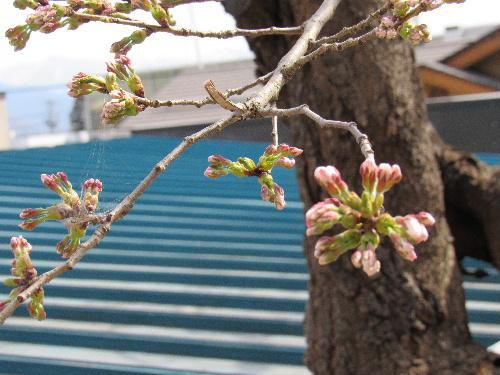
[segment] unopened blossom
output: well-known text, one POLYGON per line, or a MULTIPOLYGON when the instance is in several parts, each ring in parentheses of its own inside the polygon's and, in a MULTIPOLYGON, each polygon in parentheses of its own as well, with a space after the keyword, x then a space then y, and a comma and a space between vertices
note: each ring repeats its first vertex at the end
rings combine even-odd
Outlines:
POLYGON ((307 235, 309 236, 321 234, 338 223, 345 213, 345 209, 337 198, 330 198, 317 203, 307 211, 306 216, 307 235))
POLYGON ((378 180, 378 168, 375 162, 372 158, 368 158, 361 164, 360 169, 360 174, 362 178, 362 184, 365 189, 371 192, 374 191, 378 180))
POLYGON ((360 230, 356 229, 350 229, 334 236, 323 236, 317 241, 314 252, 314 256, 317 258, 320 265, 324 265, 332 262, 338 259, 343 254, 350 250, 357 248, 359 246, 362 234, 360 230))
POLYGON ((83 193, 83 198, 84 206, 88 213, 94 213, 97 207, 99 198, 99 194, 102 192, 103 186, 102 182, 100 180, 91 178, 84 182, 83 193))
MULTIPOLYGON (((0 302, 0 311, 2 311, 6 306, 35 281, 37 275, 37 271, 34 266, 31 260, 30 255, 32 251, 32 247, 28 241, 21 236, 11 238, 10 244, 14 258, 12 264, 11 275, 14 276, 3 281, 5 285, 13 288, 9 295, 8 299, 0 302)), ((43 298, 44 296, 43 287, 32 293, 31 300, 28 305, 28 310, 31 316, 39 320, 45 319, 46 315, 43 305, 43 298)))
POLYGON ((347 185, 341 176, 339 171, 335 167, 331 166, 324 167, 317 167, 314 173, 314 177, 321 187, 325 189, 329 194, 335 197, 340 196, 343 192, 347 191, 347 185))
POLYGON ((63 258, 69 258, 79 247, 82 239, 85 235, 87 230, 88 224, 71 224, 68 229, 69 231, 68 235, 64 237, 64 239, 59 242, 56 247, 57 252, 60 253, 63 258))
POLYGON ((31 31, 28 25, 20 25, 6 30, 5 35, 9 40, 9 44, 13 46, 16 51, 22 50, 25 46, 30 37, 31 31))
POLYGON ((401 235, 393 234, 389 236, 395 248, 399 255, 405 259, 410 261, 414 261, 417 257, 413 244, 411 243, 401 235))
POLYGON ((390 165, 386 163, 382 163, 378 166, 377 173, 377 188, 376 188, 379 193, 383 193, 391 189, 393 186, 401 181, 402 177, 401 168, 397 165, 390 165))
POLYGON ((43 303, 45 294, 44 293, 44 289, 40 288, 31 295, 31 299, 27 306, 30 316, 40 321, 47 319, 47 314, 44 307, 43 303))
POLYGON ((262 184, 261 189, 261 196, 263 200, 273 203, 278 210, 283 210, 286 206, 284 190, 281 186, 274 182, 272 182, 271 186, 262 184))
POLYGON ((41 178, 42 183, 51 190, 55 192, 62 198, 64 202, 70 206, 74 206, 80 202, 80 198, 78 193, 73 189, 72 185, 67 176, 64 172, 58 172, 55 174, 48 175, 42 173, 41 178))
POLYGON ((205 176, 211 178, 217 178, 225 176, 230 172, 226 169, 219 169, 209 166, 209 168, 208 166, 204 172, 204 174, 205 176))
POLYGON ((434 225, 435 221, 431 214, 426 212, 410 215, 393 217, 385 211, 383 206, 384 194, 402 179, 401 168, 397 165, 391 165, 384 163, 377 165, 371 158, 364 161, 360 168, 360 174, 362 178, 363 191, 360 198, 355 192, 350 191, 347 185, 336 168, 332 166, 317 168, 314 174, 317 181, 332 197, 316 204, 309 209, 306 214, 307 236, 320 235, 327 231, 342 227, 343 231, 333 236, 324 236, 319 239, 316 245, 314 254, 320 264, 325 264, 335 261, 339 256, 352 249, 357 249, 351 256, 351 261, 354 266, 363 270, 368 276, 372 276, 379 272, 381 265, 377 258, 376 252, 382 237, 386 236, 390 238, 398 254, 405 259, 412 261, 418 257, 413 246, 428 239, 428 232, 426 227, 434 225))
POLYGON ((43 6, 39 6, 34 13, 27 17, 26 23, 30 28, 32 30, 37 30, 43 33, 50 33, 61 27, 65 25, 62 21, 62 19, 66 14, 66 8, 62 6, 56 5, 47 5, 43 6))
POLYGON ((68 95, 76 98, 85 95, 95 92, 107 93, 108 91, 105 80, 98 76, 86 74, 86 73, 81 72, 77 73, 67 85, 68 89, 68 95))
POLYGON ((380 271, 381 265, 380 261, 377 259, 375 251, 377 249, 373 246, 369 246, 365 248, 358 248, 351 256, 351 261, 354 267, 361 268, 369 277, 376 275, 380 271))
POLYGON ((273 145, 269 145, 266 149, 264 153, 259 159, 259 168, 264 171, 269 171, 275 166, 279 166, 287 168, 291 168, 292 160, 296 157, 302 154, 303 150, 299 148, 287 145, 288 144, 281 144, 277 146, 273 145))
POLYGON ((414 244, 417 244, 427 240, 428 238, 428 233, 426 227, 421 223, 419 221, 415 215, 407 215, 404 217, 397 217, 396 220, 402 227, 406 236, 405 236, 408 240, 414 244))
POLYGON ((231 164, 231 160, 228 159, 220 155, 211 155, 210 157, 209 155, 208 162, 212 165, 218 167, 228 166, 231 164))
POLYGON ((160 4, 154 4, 150 9, 151 14, 153 17, 160 25, 165 26, 174 26, 176 23, 172 15, 168 9, 168 7, 164 7, 160 4))
POLYGON ((129 94, 124 91, 120 89, 121 90, 115 90, 110 92, 110 96, 114 98, 104 104, 101 114, 101 119, 103 124, 113 124, 118 122, 128 116, 134 116, 138 114, 142 109, 137 105, 135 101, 129 94))
POLYGON ((45 208, 29 208, 22 210, 19 217, 25 221, 19 225, 22 229, 31 231, 32 230, 39 225, 48 220, 62 220, 68 217, 73 213, 74 209, 66 203, 61 203, 45 208))
POLYGON ((232 174, 238 177, 257 177, 261 187, 261 196, 263 200, 273 203, 278 210, 283 210, 286 206, 284 189, 274 181, 272 174, 273 167, 277 167, 292 168, 295 164, 294 158, 302 153, 301 149, 284 144, 268 146, 257 163, 252 159, 247 157, 240 157, 234 162, 220 155, 211 155, 208 159, 209 165, 205 171, 204 175, 211 178, 218 178, 228 174, 232 174))
POLYGON ((274 164, 274 166, 278 166, 283 167, 288 169, 292 169, 295 165, 295 159, 290 158, 286 157, 281 157, 281 158, 277 160, 274 164))
POLYGON ((112 52, 118 55, 126 55, 127 53, 134 45, 142 43, 151 33, 144 29, 134 31, 130 36, 124 38, 119 41, 112 44, 111 48, 111 52, 112 52))
POLYGON ((118 80, 121 80, 126 82, 132 92, 137 96, 144 97, 144 86, 140 77, 135 72, 133 68, 130 60, 127 56, 122 54, 118 54, 115 58, 115 63, 106 63, 108 72, 114 74, 118 80))
MULTIPOLYGON (((85 235, 89 224, 86 222, 81 223, 77 220, 73 221, 73 218, 89 214, 93 214, 97 208, 99 200, 99 194, 102 192, 103 186, 100 180, 92 178, 84 182, 81 196, 73 189, 72 185, 67 176, 64 172, 58 172, 55 174, 42 174, 41 179, 45 186, 59 195, 64 201, 47 208, 30 208, 22 210, 20 216, 25 221, 19 226, 26 230, 33 230, 39 225, 48 220, 58 220, 64 223, 68 231, 68 235, 61 241, 56 246, 57 251, 64 257, 68 257, 72 255, 80 245, 81 240, 85 235)), ((13 241, 20 241, 13 238, 13 241)))

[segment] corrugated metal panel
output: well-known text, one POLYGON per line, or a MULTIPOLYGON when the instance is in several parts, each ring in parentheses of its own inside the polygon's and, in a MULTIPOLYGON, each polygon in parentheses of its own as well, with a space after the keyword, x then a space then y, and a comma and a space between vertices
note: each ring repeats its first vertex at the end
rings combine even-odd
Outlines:
MULTIPOLYGON (((302 324, 307 295, 307 271, 301 247, 304 228, 302 207, 294 171, 280 171, 276 178, 286 188, 289 206, 284 212, 278 212, 260 199, 257 181, 229 177, 219 180, 209 180, 202 175, 208 154, 219 153, 232 157, 241 155, 258 156, 265 145, 255 143, 208 141, 194 146, 157 181, 124 221, 116 224, 108 237, 76 269, 51 283, 46 290, 49 320, 41 323, 27 319, 24 307, 0 329, 0 371, 16 374, 212 374, 307 374, 302 362, 305 345, 302 324)), ((130 139, 53 148, 0 153, 0 275, 7 275, 10 268, 9 236, 19 233, 16 216, 21 208, 50 205, 55 197, 38 182, 40 172, 67 171, 75 185, 92 175, 105 182, 101 208, 109 209, 132 189, 150 167, 179 141, 162 138, 135 137, 130 139)), ((500 340, 500 275, 492 270, 490 278, 479 280, 467 279, 466 288, 472 330, 475 338, 488 345, 500 340)), ((23 233, 34 245, 33 260, 41 272, 61 261, 53 249, 64 231, 55 223, 49 223, 30 233, 23 233)), ((497 163, 496 155, 484 155, 486 160, 497 163)), ((477 263, 470 261, 467 266, 474 267, 477 263)))

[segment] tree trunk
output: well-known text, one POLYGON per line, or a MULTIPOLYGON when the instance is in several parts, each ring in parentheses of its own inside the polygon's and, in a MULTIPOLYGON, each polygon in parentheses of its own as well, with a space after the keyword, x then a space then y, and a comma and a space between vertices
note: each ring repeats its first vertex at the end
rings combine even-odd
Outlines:
MULTIPOLYGON (((387 243, 376 251, 383 266, 379 277, 369 278, 352 266, 348 256, 344 256, 330 266, 319 266, 313 255, 314 239, 305 239, 305 250, 310 272, 310 295, 305 324, 308 346, 305 362, 313 374, 488 374, 496 371, 485 349, 473 343, 468 329, 462 280, 454 250, 453 240, 445 214, 444 186, 433 140, 435 135, 428 123, 422 88, 416 71, 412 48, 403 41, 375 41, 363 46, 326 56, 303 69, 286 87, 279 102, 279 107, 288 107, 306 103, 323 117, 357 122, 372 141, 378 162, 398 163, 403 170, 404 180, 386 196, 386 209, 393 214, 413 213, 422 210, 431 212, 437 221, 429 240, 417 247, 419 258, 413 263, 401 259, 387 243)), ((298 173, 305 210, 324 196, 313 178, 314 169, 321 165, 336 165, 351 186, 360 186, 358 171, 362 156, 357 145, 349 134, 336 130, 321 130, 303 118, 291 120, 295 145, 304 148, 304 153, 298 164, 298 173)), ((297 25, 307 19, 322 2, 313 0, 248 1, 227 2, 226 8, 234 14, 240 27, 297 25)), ((274 68, 278 60, 294 42, 294 38, 270 37, 249 40, 262 74, 274 68)), ((383 2, 374 0, 349 0, 341 3, 333 20, 323 32, 331 34, 342 27, 357 22, 383 2)))

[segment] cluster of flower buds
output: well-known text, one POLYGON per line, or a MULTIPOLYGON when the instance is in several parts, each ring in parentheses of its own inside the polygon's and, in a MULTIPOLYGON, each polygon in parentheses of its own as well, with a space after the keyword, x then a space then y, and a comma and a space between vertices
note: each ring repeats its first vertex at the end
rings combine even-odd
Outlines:
POLYGON ((99 195, 103 189, 103 185, 100 180, 91 178, 84 182, 83 189, 83 201, 85 209, 89 213, 94 213, 97 208, 99 199, 99 195))
POLYGON ((141 79, 132 67, 130 59, 125 55, 117 55, 114 63, 107 63, 107 68, 108 72, 105 78, 84 73, 77 73, 68 84, 68 95, 74 97, 78 97, 95 92, 106 93, 113 98, 103 106, 101 117, 103 124, 113 124, 118 122, 128 116, 134 116, 145 109, 145 105, 137 102, 136 97, 144 97, 144 87, 141 79), (132 92, 130 93, 122 89, 118 81, 124 81, 132 92))
MULTIPOLYGON (((13 288, 7 300, 0 302, 0 312, 12 300, 16 298, 23 291, 30 286, 37 276, 37 272, 31 260, 30 255, 32 251, 32 248, 29 242, 21 236, 17 237, 12 237, 10 243, 14 258, 12 262, 12 266, 11 273, 12 277, 5 280, 4 284, 13 288)), ((41 288, 32 294, 30 303, 28 305, 28 310, 31 316, 39 320, 43 320, 46 318, 46 314, 43 304, 44 293, 43 288, 41 288)))
POLYGON ((405 22, 400 28, 399 33, 402 37, 409 40, 413 45, 417 45, 423 42, 427 43, 431 41, 432 37, 428 29, 426 24, 418 24, 416 25, 409 22, 405 22))
POLYGON ((375 29, 375 32, 378 38, 385 39, 395 39, 398 35, 398 33, 396 29, 396 25, 397 19, 394 17, 389 15, 385 15, 387 16, 382 17, 380 25, 375 29))
POLYGON ((61 203, 53 205, 47 208, 30 208, 22 210, 20 214, 20 218, 24 220, 19 226, 23 229, 30 231, 34 229, 39 225, 46 221, 51 220, 63 220, 69 217, 73 214, 73 208, 69 205, 65 203, 61 203))
POLYGON ((27 17, 26 23, 32 31, 39 31, 43 33, 50 33, 67 24, 63 21, 63 17, 67 15, 67 7, 62 6, 55 4, 53 5, 47 5, 38 7, 35 12, 27 17))
POLYGON ((22 50, 26 45, 30 37, 31 31, 30 27, 27 25, 20 25, 15 27, 7 29, 5 35, 9 40, 9 44, 13 46, 15 51, 22 50))
POLYGON ((68 89, 68 95, 75 98, 83 96, 94 92, 109 93, 106 85, 106 80, 98 76, 85 74, 87 73, 80 72, 73 77, 71 81, 67 85, 68 89))
POLYGON ((395 39, 398 35, 416 45, 425 42, 429 42, 432 38, 427 26, 424 24, 415 25, 406 21, 422 12, 433 10, 447 3, 462 3, 466 0, 390 0, 390 10, 381 20, 380 24, 375 30, 377 37, 384 39, 395 39))
POLYGON ((283 188, 274 181, 272 174, 273 167, 293 168, 296 162, 293 158, 299 156, 303 152, 301 149, 284 144, 277 145, 279 146, 272 145, 268 146, 263 154, 259 159, 258 163, 247 157, 240 157, 234 162, 219 155, 213 155, 208 158, 209 166, 204 173, 205 177, 216 178, 231 174, 240 177, 256 176, 261 186, 261 196, 264 201, 268 201, 272 203, 280 210, 284 209, 286 205, 283 188))
POLYGON ((328 192, 331 197, 312 206, 306 214, 307 236, 320 235, 335 226, 343 227, 344 231, 334 236, 323 236, 316 243, 314 255, 322 265, 333 262, 349 250, 355 250, 351 258, 352 264, 357 268, 362 268, 367 275, 371 276, 379 272, 380 264, 376 256, 376 250, 380 243, 382 236, 386 236, 391 239, 397 252, 405 259, 413 261, 417 257, 413 246, 428 239, 428 233, 426 227, 434 225, 434 218, 429 213, 423 212, 415 215, 399 216, 394 217, 383 211, 384 193, 402 180, 402 174, 398 165, 391 165, 384 163, 378 165, 370 158, 364 161, 360 167, 363 189, 361 196, 350 190, 337 169, 332 166, 316 168, 314 175, 318 183, 328 192))
POLYGON ((144 108, 138 105, 133 97, 128 93, 121 89, 117 89, 119 90, 114 90, 109 93, 113 99, 105 103, 103 107, 101 115, 101 119, 103 124, 113 124, 117 123, 123 119, 128 116, 134 116, 144 109, 144 108))
POLYGON ((14 47, 16 51, 23 49, 26 45, 32 32, 37 31, 44 33, 50 33, 67 25, 74 30, 81 22, 74 16, 74 12, 79 7, 71 4, 77 0, 68 0, 69 6, 65 6, 56 4, 49 5, 48 0, 14 0, 14 6, 21 9, 30 8, 36 10, 26 18, 26 23, 6 30, 5 36, 9 39, 9 43, 14 47))
POLYGON ((144 97, 144 87, 141 79, 132 67, 130 59, 125 55, 117 55, 114 63, 106 63, 107 67, 108 75, 113 75, 119 80, 126 82, 131 91, 136 95, 140 97, 144 97))
POLYGON ((90 179, 84 182, 82 197, 74 190, 71 183, 64 172, 60 172, 50 175, 42 174, 41 177, 42 182, 46 187, 55 192, 62 198, 63 202, 54 205, 47 208, 29 208, 21 211, 20 216, 24 221, 20 224, 21 229, 32 230, 44 222, 50 220, 64 221, 68 231, 68 235, 61 241, 57 245, 56 249, 65 258, 71 256, 79 246, 82 239, 85 235, 88 227, 88 223, 71 222, 70 218, 88 214, 93 214, 97 208, 99 199, 99 195, 102 191, 103 187, 102 183, 97 179, 90 179))

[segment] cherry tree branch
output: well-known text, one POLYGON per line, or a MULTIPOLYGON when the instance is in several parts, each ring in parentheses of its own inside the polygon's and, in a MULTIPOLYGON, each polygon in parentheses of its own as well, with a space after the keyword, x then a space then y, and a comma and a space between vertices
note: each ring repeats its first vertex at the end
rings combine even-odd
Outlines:
MULTIPOLYGON (((194 106, 198 108, 208 104, 215 104, 215 101, 211 97, 207 97, 203 99, 199 100, 189 99, 167 100, 148 99, 148 98, 135 97, 135 100, 139 103, 154 108, 162 107, 183 106, 194 106)), ((260 84, 264 84, 272 76, 273 72, 270 72, 243 86, 237 88, 231 89, 226 90, 223 94, 226 98, 236 95, 241 95, 246 91, 260 84)))
POLYGON ((381 7, 366 17, 366 18, 355 25, 347 27, 345 27, 337 33, 333 35, 323 37, 312 43, 311 42, 311 47, 316 48, 321 45, 340 41, 343 38, 357 34, 366 29, 372 26, 375 21, 379 21, 382 16, 387 13, 390 8, 390 2, 387 2, 381 7))
POLYGON ((203 38, 212 38, 225 39, 239 36, 252 37, 256 37, 274 35, 299 35, 303 30, 303 25, 290 27, 278 27, 272 26, 267 28, 255 29, 244 29, 236 28, 231 30, 213 31, 202 31, 185 28, 178 28, 167 25, 165 26, 149 23, 142 21, 108 16, 75 12, 71 15, 81 21, 95 21, 109 24, 110 23, 136 27, 138 28, 145 29, 150 33, 161 32, 168 33, 173 35, 186 37, 191 36, 203 38))
POLYGON ((350 132, 360 147, 362 153, 367 159, 369 158, 374 159, 374 151, 370 142, 369 141, 368 136, 360 131, 355 122, 346 122, 335 120, 329 120, 325 119, 318 114, 312 111, 306 104, 294 108, 282 109, 273 108, 260 112, 264 116, 273 116, 273 118, 277 116, 282 117, 289 117, 303 115, 314 121, 320 128, 333 128, 346 130, 350 132))
MULTIPOLYGON (((295 108, 283 109, 277 109, 273 107, 277 100, 280 92, 284 86, 304 64, 330 49, 332 44, 325 44, 307 55, 310 43, 315 41, 325 24, 332 18, 336 8, 341 0, 324 0, 316 12, 303 24, 302 33, 290 50, 281 58, 275 70, 247 85, 237 89, 229 90, 224 94, 220 93, 212 83, 209 90, 216 93, 217 104, 221 104, 229 95, 242 92, 258 83, 266 83, 256 95, 237 105, 238 111, 225 118, 218 121, 187 137, 176 147, 154 166, 148 174, 130 194, 126 197, 111 211, 103 215, 89 215, 86 219, 90 222, 99 224, 93 235, 76 250, 66 262, 41 275, 22 292, 7 304, 0 313, 0 324, 4 323, 7 318, 13 314, 16 309, 34 293, 55 278, 72 269, 84 258, 88 251, 99 244, 109 231, 113 223, 122 219, 128 214, 138 200, 160 175, 166 172, 170 165, 194 144, 242 120, 259 117, 266 117, 304 115, 311 119, 321 127, 331 127, 345 129, 351 132, 359 144, 364 155, 373 158, 373 151, 366 135, 360 132, 355 123, 347 123, 339 121, 327 120, 312 111, 305 104, 295 108)), ((164 103, 167 107, 169 103, 156 101, 159 107, 164 103)), ((356 43, 346 41, 346 47, 356 43)), ((195 105, 186 101, 182 104, 195 105)), ((202 105, 210 99, 203 99, 202 105)), ((74 218, 70 220, 81 220, 84 218, 74 218)), ((174 105, 174 101, 170 101, 170 105, 174 105)), ((179 100, 177 104, 182 105, 179 100)))

